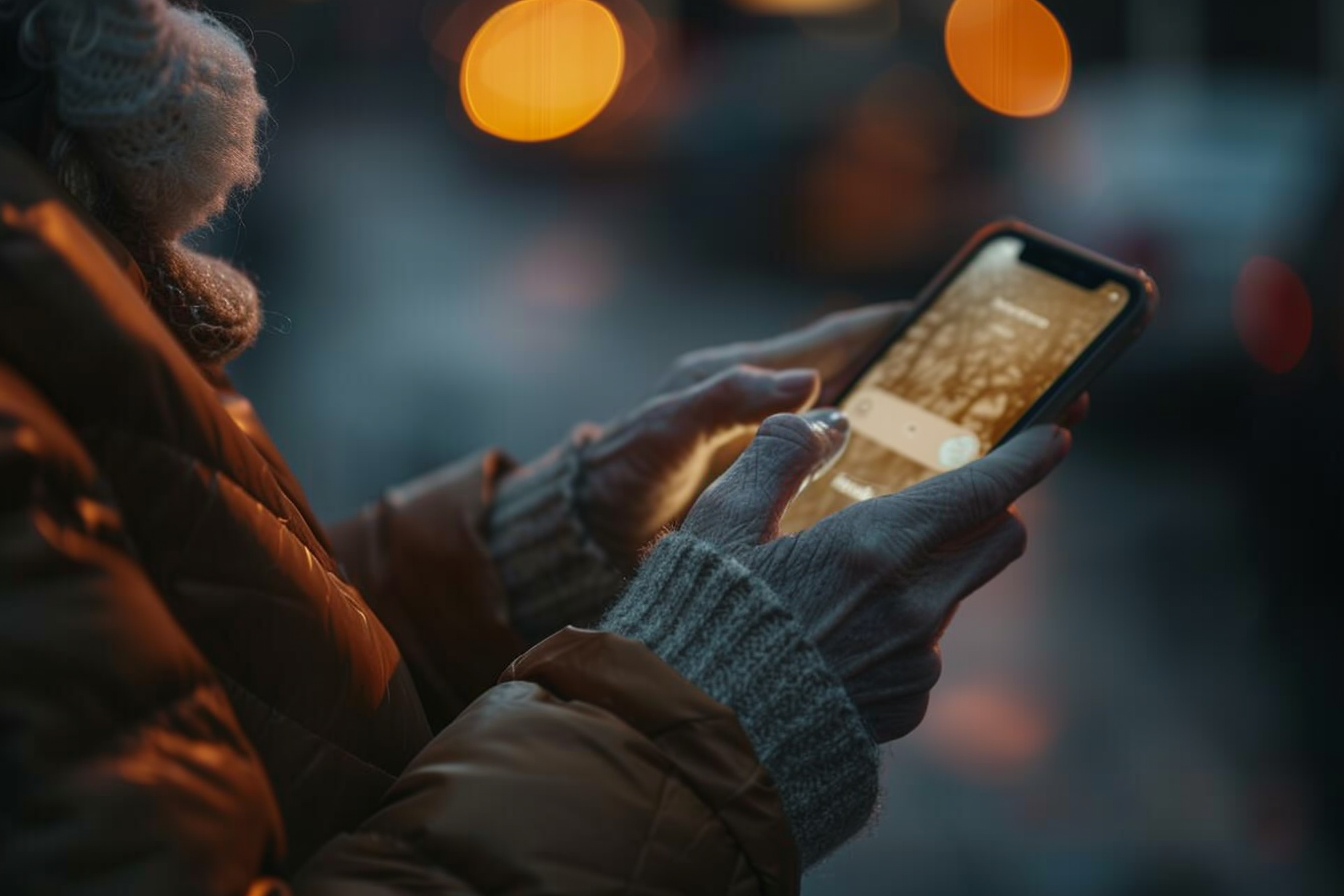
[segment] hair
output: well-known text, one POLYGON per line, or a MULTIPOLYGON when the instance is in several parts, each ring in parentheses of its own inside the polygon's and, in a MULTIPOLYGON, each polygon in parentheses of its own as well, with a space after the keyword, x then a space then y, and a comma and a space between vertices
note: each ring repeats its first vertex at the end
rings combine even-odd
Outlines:
POLYGON ((259 182, 258 136, 266 105, 257 89, 254 63, 247 48, 233 32, 208 13, 169 4, 166 0, 42 0, 26 15, 22 52, 53 76, 55 131, 46 162, 60 183, 129 248, 147 277, 151 302, 188 351, 201 362, 227 361, 254 342, 261 325, 260 297, 250 278, 225 262, 188 249, 181 239, 224 213, 236 192, 254 187, 259 182))

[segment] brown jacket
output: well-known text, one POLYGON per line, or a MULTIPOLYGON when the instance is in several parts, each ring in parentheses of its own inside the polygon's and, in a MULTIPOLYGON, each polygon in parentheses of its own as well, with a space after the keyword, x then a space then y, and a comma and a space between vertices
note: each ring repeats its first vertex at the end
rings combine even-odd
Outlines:
POLYGON ((508 463, 492 452, 456 465, 325 533, 246 400, 188 359, 143 299, 143 281, 124 251, 64 199, 20 151, 0 142, 0 759, 0 889, 7 893, 392 894, 795 893, 798 860, 774 790, 735 718, 636 642, 576 629, 562 632, 522 655, 480 533, 493 485, 508 463))

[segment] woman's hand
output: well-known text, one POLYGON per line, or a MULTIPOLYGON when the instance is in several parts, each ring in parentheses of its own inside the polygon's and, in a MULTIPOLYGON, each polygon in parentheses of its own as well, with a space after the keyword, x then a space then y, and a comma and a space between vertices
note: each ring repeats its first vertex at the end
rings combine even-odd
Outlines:
POLYGON ((769 584, 814 642, 881 743, 903 736, 922 721, 930 691, 942 671, 937 642, 960 600, 991 579, 1024 552, 1027 533, 1012 504, 1064 458, 1070 446, 1069 431, 1051 425, 1032 428, 982 459, 893 495, 861 502, 792 537, 778 537, 778 520, 805 479, 842 447, 849 424, 839 411, 823 410, 802 416, 784 415, 766 420, 746 452, 698 501, 679 530, 728 553, 769 584))
POLYGON ((583 474, 577 497, 580 515, 595 541, 618 567, 629 573, 637 564, 640 552, 661 530, 680 521, 705 486, 733 462, 750 440, 758 425, 773 414, 804 411, 820 400, 828 403, 846 385, 869 348, 896 325, 909 306, 901 302, 830 315, 803 329, 759 342, 740 343, 686 354, 676 362, 653 398, 625 417, 590 435, 580 454, 583 474))

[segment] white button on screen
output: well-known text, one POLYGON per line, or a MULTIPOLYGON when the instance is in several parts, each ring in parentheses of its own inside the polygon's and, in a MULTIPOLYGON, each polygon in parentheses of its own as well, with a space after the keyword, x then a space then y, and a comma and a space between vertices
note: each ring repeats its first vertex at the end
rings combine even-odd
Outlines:
POLYGON ((880 389, 869 388, 860 391, 844 404, 853 432, 869 439, 898 454, 932 470, 951 470, 979 457, 982 446, 975 434, 916 405, 880 389))
POLYGON ((944 469, 954 469, 962 466, 980 457, 980 440, 973 433, 950 438, 943 442, 939 449, 939 462, 944 469))

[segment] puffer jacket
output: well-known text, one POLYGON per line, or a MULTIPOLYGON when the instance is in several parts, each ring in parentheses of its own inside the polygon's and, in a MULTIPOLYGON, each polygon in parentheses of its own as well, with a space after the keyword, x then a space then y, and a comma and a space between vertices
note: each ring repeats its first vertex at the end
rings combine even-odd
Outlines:
POLYGON ((0 142, 0 889, 7 894, 409 894, 794 893, 799 862, 775 791, 735 717, 634 641, 571 628, 528 650, 508 625, 501 588, 480 535, 493 487, 509 461, 489 452, 389 496, 354 519, 325 533, 249 405, 218 372, 196 367, 147 305, 142 277, 122 248, 75 208, 19 149, 0 142))

